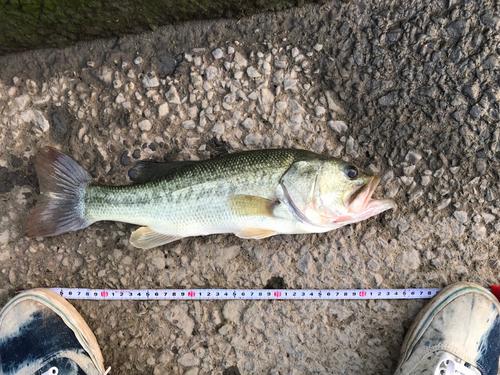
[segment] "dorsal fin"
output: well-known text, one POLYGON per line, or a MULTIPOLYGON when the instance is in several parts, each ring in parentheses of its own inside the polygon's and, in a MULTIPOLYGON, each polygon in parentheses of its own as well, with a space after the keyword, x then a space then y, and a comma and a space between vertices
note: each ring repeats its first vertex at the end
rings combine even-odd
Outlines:
POLYGON ((141 161, 129 170, 128 174, 131 180, 137 183, 145 183, 155 181, 167 176, 174 172, 178 171, 182 168, 196 164, 194 161, 183 161, 165 162, 145 161, 141 161))

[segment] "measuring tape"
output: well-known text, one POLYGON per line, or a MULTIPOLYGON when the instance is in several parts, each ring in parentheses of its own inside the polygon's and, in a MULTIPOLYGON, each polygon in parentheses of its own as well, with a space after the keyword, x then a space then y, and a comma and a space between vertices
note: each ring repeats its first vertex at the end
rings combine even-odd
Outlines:
POLYGON ((67 299, 84 300, 361 300, 384 299, 411 299, 432 298, 441 289, 437 288, 395 289, 347 289, 337 290, 333 289, 321 290, 297 289, 136 289, 132 290, 126 289, 91 289, 69 288, 50 288, 55 292, 67 299))

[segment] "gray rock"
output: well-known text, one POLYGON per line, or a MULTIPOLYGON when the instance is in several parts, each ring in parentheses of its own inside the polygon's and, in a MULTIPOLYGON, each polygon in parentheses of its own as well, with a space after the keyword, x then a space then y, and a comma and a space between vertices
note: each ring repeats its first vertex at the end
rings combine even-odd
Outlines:
POLYGON ((482 64, 484 68, 494 68, 498 66, 498 57, 495 55, 490 55, 486 57, 482 64))
POLYGON ((497 218, 493 215, 485 212, 484 211, 481 215, 485 223, 488 224, 494 221, 497 218))
POLYGON ((333 92, 329 91, 326 91, 324 92, 327 99, 328 106, 330 110, 335 112, 341 115, 345 115, 346 114, 339 104, 338 105, 334 99, 334 95, 333 92))
POLYGON ((189 352, 187 352, 180 356, 178 360, 178 364, 184 367, 191 367, 198 366, 200 362, 200 360, 196 357, 195 357, 193 353, 189 352))
POLYGON ((425 175, 421 177, 421 184, 422 186, 426 186, 430 183, 431 179, 431 178, 432 177, 425 175))
POLYGON ((191 119, 182 122, 181 125, 184 129, 189 130, 195 129, 196 125, 195 121, 191 119))
POLYGON ((115 101, 117 104, 121 104, 126 101, 126 99, 123 94, 124 93, 119 93, 116 98, 115 101))
POLYGON ((225 127, 223 123, 219 122, 212 127, 211 131, 219 135, 222 135, 224 133, 225 129, 225 127))
POLYGON ((288 106, 292 114, 300 113, 304 113, 305 111, 303 107, 296 101, 292 99, 290 99, 288 103, 288 106))
POLYGON ((481 115, 481 111, 478 106, 475 105, 471 108, 470 113, 471 117, 474 119, 476 119, 480 117, 481 115))
POLYGON ((151 88, 159 86, 160 83, 159 82, 155 72, 153 71, 151 71, 143 76, 142 80, 142 84, 144 88, 151 88))
POLYGON ((234 61, 242 68, 243 68, 247 67, 248 63, 248 61, 238 52, 237 51, 234 55, 234 61))
POLYGON ((221 59, 223 56, 223 52, 221 48, 218 48, 213 51, 212 52, 213 57, 216 59, 221 59))
POLYGON ((458 20, 451 23, 447 26, 446 30, 451 38, 458 38, 463 36, 467 34, 468 26, 467 22, 463 20, 458 20))
POLYGON ((393 91, 391 92, 390 92, 384 96, 379 98, 378 103, 379 105, 384 106, 391 106, 397 103, 398 99, 398 91, 393 91))
POLYGON ((130 165, 131 162, 129 157, 128 155, 128 151, 124 151, 121 155, 120 158, 120 162, 123 166, 127 166, 130 165))
POLYGON ((287 90, 292 88, 296 86, 297 82, 297 80, 295 79, 286 79, 288 80, 284 80, 283 83, 284 90, 287 90))
POLYGON ((497 27, 499 22, 499 18, 496 16, 492 16, 491 14, 485 13, 487 14, 482 15, 480 19, 481 19, 481 22, 486 26, 494 30, 496 30, 497 27))
POLYGON ((409 202, 411 202, 419 198, 423 195, 423 191, 421 189, 417 189, 409 195, 409 202))
POLYGON ((268 107, 269 106, 274 102, 274 96, 271 91, 267 88, 262 88, 260 92, 259 100, 261 105, 268 107))
POLYGON ((169 104, 167 103, 162 103, 158 108, 158 118, 160 118, 160 119, 168 115, 169 111, 169 104))
POLYGON ((483 175, 486 173, 487 169, 487 161, 484 159, 478 159, 475 164, 476 170, 479 175, 483 175))
POLYGON ((415 151, 409 151, 406 156, 404 160, 412 164, 416 164, 421 160, 422 156, 421 154, 415 151))
POLYGON ((345 122, 343 121, 335 121, 331 120, 333 121, 328 121, 327 125, 333 130, 339 134, 344 132, 348 130, 348 128, 345 122))
POLYGON ((476 239, 477 240, 483 239, 487 236, 487 232, 486 227, 482 225, 477 224, 472 227, 471 232, 472 237, 476 239))
POLYGON ((246 145, 253 146, 257 146, 261 144, 262 139, 262 135, 258 133, 253 133, 248 135, 247 135, 244 140, 244 142, 246 145))
POLYGON ((214 66, 210 66, 206 68, 205 73, 205 77, 208 81, 212 81, 216 79, 219 75, 219 69, 214 66))
POLYGON ((276 109, 282 111, 286 109, 287 107, 287 103, 282 101, 278 102, 276 102, 275 105, 276 109))
POLYGON ((145 119, 138 123, 138 127, 139 127, 141 131, 146 132, 151 130, 152 126, 151 122, 149 120, 145 119))
POLYGON ((477 83, 475 83, 471 85, 465 85, 463 89, 463 93, 467 96, 475 101, 477 101, 479 96, 480 91, 479 84, 477 83))
POLYGON ((281 59, 281 58, 274 61, 274 66, 279 69, 286 69, 288 64, 287 63, 286 58, 281 59))
POLYGON ((253 66, 249 66, 246 71, 248 76, 251 78, 256 78, 261 77, 261 75, 253 66))
POLYGON ((181 104, 180 98, 176 89, 175 86, 171 86, 165 95, 165 96, 169 104, 181 104))
POLYGON ((251 118, 246 118, 241 124, 245 129, 250 130, 255 126, 255 121, 251 118))
POLYGON ((317 116, 321 116, 325 114, 326 113, 326 109, 324 107, 320 106, 316 106, 315 109, 315 115, 317 116))
POLYGON ((25 94, 26 95, 22 95, 14 99, 15 102, 19 111, 23 111, 31 99, 30 100, 30 96, 25 94))
POLYGON ((436 207, 436 210, 441 210, 447 207, 451 202, 451 198, 445 198, 447 199, 443 199, 436 207))
POLYGON ((467 223, 468 221, 468 215, 466 211, 455 211, 453 214, 453 215, 457 221, 463 224, 467 223))
POLYGON ((272 81, 272 82, 279 85, 284 82, 284 71, 282 70, 278 70, 278 72, 277 70, 273 76, 272 81))

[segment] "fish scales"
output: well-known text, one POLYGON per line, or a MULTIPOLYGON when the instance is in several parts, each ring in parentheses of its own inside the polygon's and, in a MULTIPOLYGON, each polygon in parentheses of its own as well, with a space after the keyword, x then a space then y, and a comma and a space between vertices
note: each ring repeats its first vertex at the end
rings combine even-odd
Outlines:
POLYGON ((260 196, 269 199, 275 199, 275 189, 281 177, 295 160, 301 157, 307 157, 309 153, 301 150, 267 150, 240 154, 233 154, 223 158, 217 158, 189 166, 171 174, 160 180, 144 184, 120 187, 96 186, 89 186, 84 200, 85 216, 90 221, 108 220, 123 221, 135 224, 166 229, 170 229, 175 233, 204 229, 209 230, 216 226, 224 227, 232 225, 241 217, 227 206, 222 198, 240 194, 260 196))

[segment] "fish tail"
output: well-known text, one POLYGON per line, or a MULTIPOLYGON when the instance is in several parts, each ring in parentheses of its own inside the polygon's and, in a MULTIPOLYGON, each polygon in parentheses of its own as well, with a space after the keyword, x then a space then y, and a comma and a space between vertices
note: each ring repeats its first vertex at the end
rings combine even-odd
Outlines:
POLYGON ((28 237, 44 237, 55 236, 67 232, 79 230, 88 227, 92 222, 85 219, 84 210, 84 198, 88 183, 93 180, 92 176, 82 167, 71 158, 54 148, 46 146, 36 157, 34 162, 40 186, 40 195, 37 203, 27 222, 26 233, 28 237))

